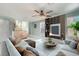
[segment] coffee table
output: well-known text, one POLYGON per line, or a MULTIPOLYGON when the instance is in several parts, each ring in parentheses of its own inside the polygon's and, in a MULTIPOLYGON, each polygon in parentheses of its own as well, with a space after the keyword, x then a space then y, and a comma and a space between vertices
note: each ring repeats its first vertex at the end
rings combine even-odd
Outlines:
POLYGON ((45 42, 45 46, 48 48, 55 47, 56 45, 56 43, 54 42, 48 43, 50 42, 45 42))

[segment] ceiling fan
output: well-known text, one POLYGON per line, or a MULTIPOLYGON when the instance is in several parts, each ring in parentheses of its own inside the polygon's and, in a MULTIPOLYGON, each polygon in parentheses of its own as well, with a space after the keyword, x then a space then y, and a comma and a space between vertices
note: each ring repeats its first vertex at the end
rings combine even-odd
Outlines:
POLYGON ((35 14, 31 17, 39 16, 50 17, 52 16, 49 14, 53 12, 53 10, 51 10, 46 12, 43 10, 37 11, 39 10, 34 10, 34 12, 38 13, 36 14, 35 14))

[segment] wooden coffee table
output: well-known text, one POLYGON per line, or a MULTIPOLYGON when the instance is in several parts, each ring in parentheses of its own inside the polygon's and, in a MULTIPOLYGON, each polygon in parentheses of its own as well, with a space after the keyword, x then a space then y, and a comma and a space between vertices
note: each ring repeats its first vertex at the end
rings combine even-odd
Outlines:
POLYGON ((56 43, 54 42, 48 43, 50 42, 45 42, 45 46, 48 48, 55 47, 56 45, 56 43))

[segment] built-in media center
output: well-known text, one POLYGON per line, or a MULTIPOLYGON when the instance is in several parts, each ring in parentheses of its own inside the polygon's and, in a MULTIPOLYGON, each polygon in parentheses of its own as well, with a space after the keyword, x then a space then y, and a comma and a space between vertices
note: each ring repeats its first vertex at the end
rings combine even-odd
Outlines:
POLYGON ((58 16, 50 18, 45 19, 45 35, 46 37, 50 37, 60 39, 65 39, 65 15, 62 15, 58 16))

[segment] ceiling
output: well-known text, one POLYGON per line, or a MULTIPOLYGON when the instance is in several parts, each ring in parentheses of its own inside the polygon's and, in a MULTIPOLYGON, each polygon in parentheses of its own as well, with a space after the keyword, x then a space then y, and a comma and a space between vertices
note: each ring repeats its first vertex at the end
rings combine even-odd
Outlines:
POLYGON ((32 17, 35 12, 33 11, 36 10, 44 9, 44 11, 54 10, 53 11, 53 13, 51 13, 52 17, 54 16, 63 14, 68 13, 78 8, 79 8, 79 4, 75 3, 0 3, 0 16, 5 16, 14 18, 16 20, 20 20, 33 21, 41 20, 44 18, 38 17, 32 17))

